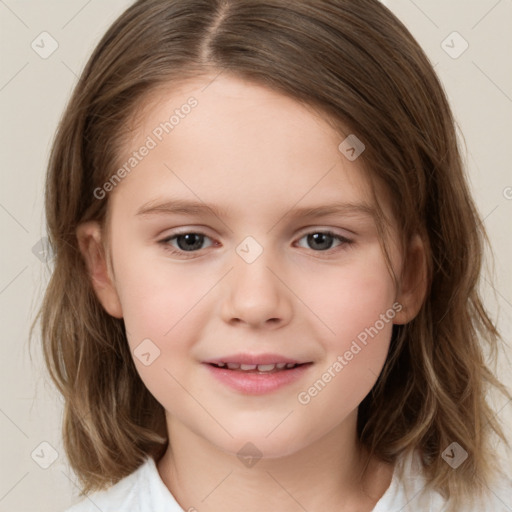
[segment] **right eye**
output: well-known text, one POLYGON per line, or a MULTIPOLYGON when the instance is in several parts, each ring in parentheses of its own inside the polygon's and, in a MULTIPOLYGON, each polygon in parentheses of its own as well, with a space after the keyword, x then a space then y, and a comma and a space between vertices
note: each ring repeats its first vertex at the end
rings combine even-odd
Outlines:
MULTIPOLYGON (((187 253, 194 253, 205 247, 203 247, 205 240, 211 240, 208 236, 202 233, 196 232, 183 232, 185 233, 180 233, 169 236, 159 242, 165 247, 163 248, 173 254, 184 255, 187 253)), ((213 245, 211 242, 209 246, 213 245)))

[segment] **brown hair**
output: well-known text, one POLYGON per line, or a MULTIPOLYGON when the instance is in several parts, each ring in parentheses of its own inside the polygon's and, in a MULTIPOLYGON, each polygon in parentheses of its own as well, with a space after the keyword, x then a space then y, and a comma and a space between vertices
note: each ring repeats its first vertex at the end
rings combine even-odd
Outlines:
POLYGON ((408 325, 394 325, 388 360, 376 384, 359 408, 358 431, 360 439, 372 454, 392 463, 398 456, 419 448, 429 483, 456 505, 463 495, 476 495, 491 473, 490 433, 505 438, 485 398, 489 386, 508 393, 485 364, 486 347, 495 356, 500 338, 480 299, 478 288, 485 232, 469 193, 458 149, 452 114, 441 86, 424 52, 399 20, 376 0, 139 0, 119 17, 98 44, 80 78, 61 121, 51 153, 46 184, 46 215, 49 240, 55 257, 54 268, 40 312, 44 353, 49 372, 65 400, 63 427, 64 444, 71 465, 82 483, 83 493, 107 487, 135 470, 149 453, 159 458, 167 444, 164 410, 142 383, 131 357, 122 320, 109 316, 97 300, 77 243, 76 227, 87 219, 104 222, 109 199, 99 200, 92 193, 113 175, 130 124, 146 98, 159 87, 174 85, 188 78, 221 72, 262 84, 322 112, 337 127, 349 128, 367 147, 361 158, 372 175, 384 183, 391 196, 404 247, 416 232, 422 236, 428 253, 428 293, 418 315, 408 325), (456 440, 470 456, 455 472, 441 457, 441 452, 456 440))

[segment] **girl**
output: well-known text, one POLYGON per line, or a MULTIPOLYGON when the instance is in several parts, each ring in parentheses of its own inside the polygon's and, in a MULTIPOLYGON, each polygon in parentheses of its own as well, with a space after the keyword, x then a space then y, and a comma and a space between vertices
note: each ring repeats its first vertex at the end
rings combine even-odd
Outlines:
POLYGON ((377 0, 139 0, 114 23, 91 56, 63 117, 54 145, 47 177, 46 215, 56 265, 40 312, 45 356, 51 376, 65 398, 64 441, 69 460, 81 483, 84 499, 69 511, 268 511, 511 511, 510 482, 499 475, 492 440, 504 436, 484 396, 495 387, 510 397, 485 364, 486 349, 497 349, 499 336, 480 299, 478 285, 485 233, 468 190, 457 145, 452 115, 441 87, 424 53, 401 23, 377 0))

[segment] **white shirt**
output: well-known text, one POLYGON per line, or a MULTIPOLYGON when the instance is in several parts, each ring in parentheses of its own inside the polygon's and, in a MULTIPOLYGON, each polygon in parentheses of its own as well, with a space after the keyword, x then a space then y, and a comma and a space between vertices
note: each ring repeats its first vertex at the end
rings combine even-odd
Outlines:
MULTIPOLYGON (((149 456, 145 463, 132 473, 107 490, 91 494, 79 503, 66 510, 66 512, 131 512, 187 512, 182 509, 161 479, 153 459, 149 456)), ((415 458, 403 462, 407 465, 407 482, 400 481, 395 470, 390 486, 371 512, 442 512, 444 500, 436 492, 420 493, 425 484, 420 468, 419 459, 415 458)), ((484 507, 471 505, 458 512, 512 512, 512 479, 499 489, 494 489, 484 507)))

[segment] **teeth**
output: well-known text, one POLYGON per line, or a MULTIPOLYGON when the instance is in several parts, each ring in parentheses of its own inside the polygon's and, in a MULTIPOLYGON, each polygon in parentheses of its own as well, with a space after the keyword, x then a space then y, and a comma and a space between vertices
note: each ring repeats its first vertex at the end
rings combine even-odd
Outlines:
POLYGON ((243 364, 241 364, 240 367, 241 370, 253 370, 257 368, 257 365, 243 364))
POLYGON ((273 364, 269 364, 265 365, 257 365, 258 371, 265 372, 271 371, 275 369, 277 365, 273 364))
POLYGON ((220 368, 224 368, 226 367, 231 370, 252 371, 256 370, 259 372, 271 372, 275 370, 290 369, 298 366, 294 363, 288 363, 266 364, 243 364, 228 362, 230 363, 216 363, 216 366, 220 368))
POLYGON ((256 370, 260 372, 268 372, 272 371, 276 368, 276 364, 269 364, 263 365, 249 364, 227 363, 228 368, 230 369, 246 371, 252 371, 256 370))

